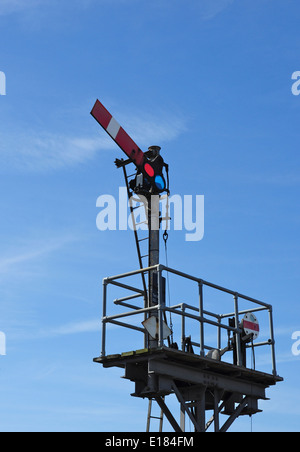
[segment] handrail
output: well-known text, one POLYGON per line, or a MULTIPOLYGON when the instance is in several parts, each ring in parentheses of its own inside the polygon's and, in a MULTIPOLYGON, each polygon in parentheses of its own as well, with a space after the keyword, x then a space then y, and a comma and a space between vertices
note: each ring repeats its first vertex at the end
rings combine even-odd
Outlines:
POLYGON ((243 365, 242 348, 241 350, 243 332, 240 326, 240 316, 251 312, 268 311, 269 317, 270 339, 252 345, 255 347, 267 345, 271 346, 272 370, 273 375, 276 375, 275 344, 273 325, 272 305, 221 286, 163 265, 159 264, 151 267, 135 270, 103 279, 103 305, 102 328, 102 351, 101 356, 106 357, 106 325, 110 323, 143 333, 144 337, 144 347, 147 342, 147 338, 148 334, 144 328, 128 323, 120 322, 119 319, 126 318, 130 318, 133 316, 143 314, 147 317, 153 312, 158 319, 158 347, 164 346, 163 331, 163 324, 166 318, 166 311, 181 316, 181 341, 182 345, 186 336, 186 327, 185 320, 189 318, 199 323, 199 341, 193 341, 192 344, 200 348, 200 356, 205 356, 205 350, 212 350, 215 348, 205 343, 205 336, 204 325, 207 324, 217 327, 218 348, 221 349, 221 331, 234 334, 234 339, 236 350, 236 363, 239 367, 243 365), (171 306, 166 306, 165 301, 162 296, 162 276, 163 272, 171 273, 190 281, 198 284, 198 288, 199 294, 197 306, 185 303, 177 303, 171 306), (126 279, 142 273, 145 275, 152 271, 156 271, 158 275, 158 300, 156 306, 144 307, 138 307, 124 302, 126 301, 140 297, 145 294, 144 290, 127 283, 120 282, 121 279, 126 279), (233 296, 234 310, 229 313, 215 313, 205 309, 205 300, 203 289, 206 286, 233 296), (115 306, 123 306, 131 310, 111 315, 107 315, 107 291, 110 284, 129 291, 130 295, 120 298, 114 300, 115 306), (239 299, 245 300, 252 304, 248 309, 239 310, 239 299), (231 326, 221 322, 230 317, 235 318, 235 326, 231 326))

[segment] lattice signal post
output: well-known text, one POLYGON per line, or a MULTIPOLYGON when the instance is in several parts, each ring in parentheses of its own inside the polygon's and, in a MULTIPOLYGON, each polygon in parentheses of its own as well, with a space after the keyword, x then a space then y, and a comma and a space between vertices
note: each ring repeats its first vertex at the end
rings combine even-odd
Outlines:
MULTIPOLYGON (((258 406, 258 400, 266 400, 266 389, 283 380, 277 373, 276 364, 272 306, 263 302, 188 274, 163 266, 159 262, 159 241, 160 225, 159 198, 169 193, 168 166, 160 155, 160 147, 152 146, 144 153, 98 100, 90 113, 118 145, 126 155, 127 159, 116 159, 116 166, 123 169, 129 199, 136 195, 142 201, 147 214, 148 236, 140 238, 135 227, 134 231, 140 269, 103 279, 103 307, 101 357, 94 358, 94 362, 102 364, 104 368, 117 367, 124 369, 126 378, 135 384, 134 396, 149 399, 147 431, 150 431, 150 420, 156 417, 159 421, 159 430, 162 431, 164 416, 175 432, 185 432, 186 415, 190 419, 196 432, 206 432, 213 424, 215 433, 227 431, 235 420, 242 415, 253 415, 261 411, 258 406), (141 336, 136 338, 134 351, 118 350, 113 353, 108 351, 107 324, 117 325, 120 329, 114 329, 114 334, 123 333, 122 328, 141 336), (172 302, 166 305, 166 278, 170 274, 192 285, 186 294, 187 302, 172 302), (218 313, 207 310, 205 292, 208 289, 232 298, 232 312, 218 313), (248 348, 254 354, 256 347, 269 347, 271 367, 269 372, 254 370, 253 366, 247 366, 247 354, 248 348), (267 315, 269 327, 269 339, 256 343, 259 335, 259 323, 256 315, 267 315), (173 341, 173 331, 167 321, 167 314, 180 317, 179 345, 173 341), (166 397, 174 393, 179 403, 179 421, 168 407, 166 397), (116 299, 111 303, 109 290, 112 285, 128 292, 127 296, 116 299), (216 331, 216 346, 205 333, 207 327, 216 331), (152 416, 152 401, 156 401, 161 411, 159 416, 152 416), (135 174, 127 176, 126 167, 132 163, 135 167, 135 174), (110 314, 112 305, 122 307, 121 312, 110 314), (148 242, 147 254, 141 252, 141 244, 148 242), (192 295, 196 284, 198 295, 197 299, 190 301, 192 295), (141 275, 140 287, 130 281, 141 275), (144 300, 143 306, 131 303, 140 299, 144 300), (143 320, 139 327, 136 319, 142 316, 143 320), (148 258, 147 266, 143 264, 143 258, 148 258), (193 329, 193 336, 188 332, 189 327, 193 329), (242 301, 246 308, 239 308, 242 301), (220 413, 224 420, 222 426, 220 413)), ((135 226, 134 208, 131 207, 132 219, 135 226)))

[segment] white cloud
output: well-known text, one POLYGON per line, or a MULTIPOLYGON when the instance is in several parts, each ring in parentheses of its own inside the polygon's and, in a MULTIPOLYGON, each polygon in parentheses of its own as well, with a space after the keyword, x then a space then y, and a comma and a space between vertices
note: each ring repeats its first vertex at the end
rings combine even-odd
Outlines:
MULTIPOLYGON (((1 171, 10 170, 35 171, 55 170, 74 166, 82 164, 96 158, 99 152, 109 151, 119 149, 113 141, 99 126, 99 130, 97 134, 85 135, 79 136, 63 135, 44 131, 40 132, 20 130, 22 131, 11 130, 11 132, 0 132, 0 155, 2 164, 1 171)), ((142 118, 140 115, 124 116, 123 119, 126 130, 143 150, 147 150, 146 148, 151 145, 164 143, 173 140, 186 129, 184 121, 177 117, 166 115, 163 117, 146 117, 142 118)))
POLYGON ((16 249, 5 256, 4 256, 4 252, 2 249, 2 255, 0 259, 0 278, 16 275, 16 268, 23 268, 28 270, 28 264, 38 260, 60 249, 67 244, 77 239, 70 235, 71 236, 53 237, 45 237, 44 240, 28 240, 25 248, 23 244, 23 251, 21 242, 15 245, 16 249))
POLYGON ((43 335, 48 336, 55 336, 75 334, 91 332, 99 332, 101 326, 100 318, 96 319, 70 323, 48 330, 49 331, 44 331, 43 335))
MULTIPOLYGON (((80 321, 76 321, 53 327, 43 327, 43 329, 32 333, 34 338, 54 338, 60 336, 74 335, 78 334, 87 333, 100 332, 102 328, 102 324, 100 316, 98 318, 80 321)), ((113 324, 108 323, 106 327, 108 331, 115 330, 120 334, 126 331, 126 329, 113 324)), ((141 326, 141 319, 137 318, 132 318, 129 323, 131 325, 141 326)))
POLYGON ((126 130, 143 150, 150 145, 169 142, 175 139, 182 133, 186 132, 186 123, 184 119, 176 115, 165 112, 162 112, 157 114, 154 119, 153 115, 143 116, 135 114, 130 117, 124 116, 124 121, 122 121, 122 114, 120 118, 122 123, 126 124, 126 130))
POLYGON ((2 171, 8 170, 35 171, 42 171, 46 170, 57 169, 82 163, 93 158, 99 150, 112 148, 112 144, 107 137, 77 137, 65 136, 48 132, 28 132, 22 131, 12 134, 0 133, 0 139, 1 143, 0 154, 2 162, 2 171))

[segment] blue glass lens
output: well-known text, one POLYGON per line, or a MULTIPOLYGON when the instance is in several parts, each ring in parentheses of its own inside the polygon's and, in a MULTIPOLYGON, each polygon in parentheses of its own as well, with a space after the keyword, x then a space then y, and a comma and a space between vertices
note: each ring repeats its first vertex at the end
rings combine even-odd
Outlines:
POLYGON ((164 179, 160 176, 159 175, 155 177, 155 183, 158 189, 163 190, 165 188, 165 184, 164 179))

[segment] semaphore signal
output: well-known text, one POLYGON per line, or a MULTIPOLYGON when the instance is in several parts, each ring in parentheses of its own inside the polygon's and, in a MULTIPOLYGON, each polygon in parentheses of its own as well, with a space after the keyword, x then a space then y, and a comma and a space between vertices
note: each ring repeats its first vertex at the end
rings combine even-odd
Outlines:
MULTIPOLYGON (((144 153, 102 104, 97 100, 91 114, 124 152, 127 159, 116 159, 116 166, 123 169, 129 201, 137 197, 146 213, 147 236, 141 237, 137 228, 133 228, 140 268, 103 280, 103 305, 101 355, 93 360, 106 368, 115 367, 125 369, 124 377, 135 384, 134 396, 149 400, 146 431, 150 432, 150 422, 155 419, 159 420, 159 431, 163 430, 163 420, 167 419, 175 432, 185 432, 186 416, 190 419, 195 432, 206 432, 213 424, 215 432, 227 432, 238 417, 245 415, 251 416, 261 411, 258 406, 259 400, 266 400, 266 389, 283 380, 277 373, 276 364, 272 305, 224 287, 160 264, 159 260, 161 216, 159 205, 160 198, 169 194, 169 169, 161 155, 159 146, 152 146, 144 153), (120 341, 108 342, 107 327, 110 323, 119 328, 113 330, 114 334, 122 328, 122 344, 125 344, 124 331, 140 335, 142 343, 134 337, 133 350, 113 350, 107 353, 107 349, 120 341), (255 368, 255 349, 268 347, 270 351, 271 372, 259 371, 255 368), (269 324, 269 339, 257 343, 260 330, 256 312, 261 316, 266 315, 265 325, 269 324), (228 296, 233 303, 230 312, 214 312, 214 304, 221 296, 226 297, 221 307, 228 305, 228 296), (176 396, 180 409, 180 419, 168 408, 166 398, 172 394, 176 396), (110 286, 117 286, 128 294, 110 301, 110 286), (170 294, 169 275, 180 280, 176 290, 170 294), (153 416, 153 401, 160 407, 160 416, 153 416), (135 173, 128 177, 126 168, 132 163, 135 167, 135 173), (215 297, 206 297, 206 290, 214 291, 215 297), (173 324, 173 316, 179 317, 181 321, 173 324), (142 251, 142 244, 148 244, 147 252, 142 251), (250 366, 248 351, 253 352, 250 366), (205 417, 210 410, 214 414, 209 418, 205 417), (140 275, 141 285, 135 281, 140 275), (221 424, 221 416, 225 416, 225 421, 221 424), (123 308, 116 313, 116 306, 123 308), (145 257, 149 261, 144 265, 145 257), (182 286, 186 292, 181 293, 182 286)), ((165 242, 166 262, 168 231, 164 232, 163 238, 165 242)), ((131 206, 132 221, 135 226, 135 207, 131 206)), ((170 220, 167 208, 166 219, 170 220)))

